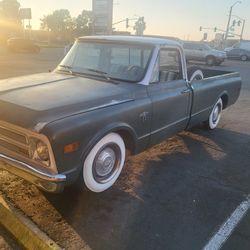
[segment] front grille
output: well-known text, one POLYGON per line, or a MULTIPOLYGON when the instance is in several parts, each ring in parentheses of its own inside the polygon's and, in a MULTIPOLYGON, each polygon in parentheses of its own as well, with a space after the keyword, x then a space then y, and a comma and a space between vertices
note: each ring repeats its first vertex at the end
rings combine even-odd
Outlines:
POLYGON ((0 147, 9 152, 24 156, 25 157, 29 157, 29 148, 28 139, 25 135, 20 132, 8 127, 0 125, 0 147))

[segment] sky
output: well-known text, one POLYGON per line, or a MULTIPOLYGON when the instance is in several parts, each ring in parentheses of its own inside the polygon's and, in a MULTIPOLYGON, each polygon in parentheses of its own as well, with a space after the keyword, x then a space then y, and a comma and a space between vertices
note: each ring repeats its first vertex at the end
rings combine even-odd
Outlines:
MULTIPOLYGON (((114 23, 126 18, 134 18, 138 16, 144 16, 147 24, 147 28, 145 34, 157 35, 172 36, 187 40, 200 40, 203 36, 203 32, 198 31, 200 26, 205 27, 218 28, 224 30, 226 29, 230 6, 234 4, 237 0, 152 0, 114 0, 114 23)), ((21 7, 32 8, 32 12, 33 18, 31 23, 34 29, 38 29, 40 26, 40 20, 43 16, 51 13, 55 10, 64 8, 69 10, 72 16, 77 16, 83 9, 88 10, 92 10, 92 0, 62 0, 58 1, 48 0, 19 0, 21 7)), ((236 4, 233 9, 233 14, 247 20, 246 21, 245 32, 243 38, 250 40, 250 0, 242 0, 242 4, 236 4)), ((125 24, 121 24, 114 27, 118 30, 126 30, 125 24)), ((213 39, 215 34, 214 31, 207 31, 209 40, 213 39)), ((240 33, 240 28, 238 28, 237 33, 240 33)), ((133 32, 132 28, 127 30, 133 32)), ((131 26, 134 22, 130 22, 131 26)))

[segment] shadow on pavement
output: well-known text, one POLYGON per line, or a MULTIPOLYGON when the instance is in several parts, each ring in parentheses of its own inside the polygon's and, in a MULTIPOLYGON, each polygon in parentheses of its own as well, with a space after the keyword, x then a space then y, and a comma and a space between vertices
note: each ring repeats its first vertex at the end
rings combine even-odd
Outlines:
POLYGON ((190 131, 184 132, 145 152, 128 160, 125 171, 118 182, 112 189, 100 194, 95 194, 85 190, 78 192, 73 189, 68 189, 61 195, 54 195, 46 194, 46 197, 62 216, 92 249, 201 249, 213 233, 250 191, 249 175, 250 136, 223 129, 218 129, 214 131, 204 131, 199 128, 195 128, 190 131))

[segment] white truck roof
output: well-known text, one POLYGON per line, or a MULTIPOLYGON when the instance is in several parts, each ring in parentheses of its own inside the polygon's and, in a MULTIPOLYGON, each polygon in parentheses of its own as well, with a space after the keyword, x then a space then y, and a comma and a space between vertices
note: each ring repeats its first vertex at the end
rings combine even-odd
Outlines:
POLYGON ((111 41, 123 42, 138 43, 152 45, 172 45, 179 46, 180 48, 181 44, 179 42, 168 39, 152 37, 128 36, 86 36, 84 37, 80 37, 79 40, 103 40, 113 42, 111 41))

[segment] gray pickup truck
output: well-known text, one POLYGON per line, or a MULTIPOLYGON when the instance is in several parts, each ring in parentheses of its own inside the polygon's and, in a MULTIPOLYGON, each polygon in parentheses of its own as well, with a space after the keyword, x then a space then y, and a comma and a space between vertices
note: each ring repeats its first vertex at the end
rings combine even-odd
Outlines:
POLYGON ((236 102, 239 96, 241 87, 241 79, 239 73, 204 69, 187 68, 182 46, 178 42, 162 39, 137 37, 101 36, 79 38, 75 43, 65 58, 53 72, 8 79, 0 81, 0 168, 8 171, 24 179, 49 192, 62 192, 65 186, 75 183, 85 186, 93 192, 101 192, 111 187, 120 175, 124 165, 126 153, 137 154, 171 136, 196 124, 203 123, 210 129, 214 129, 218 124, 223 110, 236 102))

